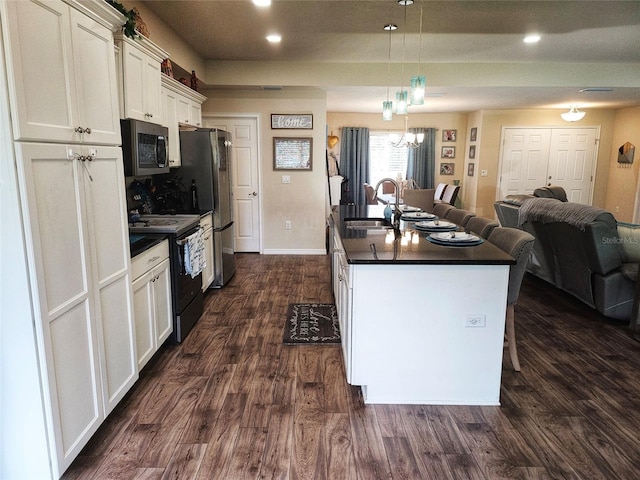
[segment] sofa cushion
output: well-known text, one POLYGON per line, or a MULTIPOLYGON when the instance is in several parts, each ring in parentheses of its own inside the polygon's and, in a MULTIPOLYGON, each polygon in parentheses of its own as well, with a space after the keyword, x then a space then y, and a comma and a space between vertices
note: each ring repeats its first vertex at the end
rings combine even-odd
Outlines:
POLYGON ((620 242, 619 243, 621 247, 623 256, 623 262, 636 263, 640 262, 640 225, 621 222, 617 223, 617 230, 619 238, 615 240, 620 242))

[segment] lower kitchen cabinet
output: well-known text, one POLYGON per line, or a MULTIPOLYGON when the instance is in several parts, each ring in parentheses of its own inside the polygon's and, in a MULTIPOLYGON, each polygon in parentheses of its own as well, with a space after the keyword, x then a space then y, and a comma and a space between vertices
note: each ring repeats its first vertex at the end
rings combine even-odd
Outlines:
POLYGON ((332 242, 332 283, 341 336, 341 343, 344 360, 347 382, 351 383, 351 368, 352 364, 351 357, 352 353, 351 342, 352 306, 351 269, 346 257, 345 251, 339 236, 335 230, 335 226, 331 222, 332 242))
POLYGON ((168 239, 132 259, 134 309, 138 370, 142 369, 173 331, 173 318, 171 298, 171 283, 168 239))
POLYGON ((202 281, 203 279, 202 291, 205 292, 213 282, 215 278, 214 259, 214 255, 213 248, 214 250, 213 231, 212 227, 213 225, 212 216, 211 212, 203 217, 200 222, 200 227, 204 230, 205 260, 206 264, 202 273, 202 281))

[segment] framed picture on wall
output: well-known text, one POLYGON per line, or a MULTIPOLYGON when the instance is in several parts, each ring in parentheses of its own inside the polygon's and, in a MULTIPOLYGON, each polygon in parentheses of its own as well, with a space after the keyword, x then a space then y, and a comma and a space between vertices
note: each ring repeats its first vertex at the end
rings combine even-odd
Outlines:
POLYGON ((443 146, 441 150, 441 158, 455 158, 455 147, 447 146, 443 146))
POLYGON ((475 145, 471 145, 469 148, 469 158, 471 159, 475 159, 476 151, 476 147, 475 145))
POLYGON ((443 130, 442 137, 442 141, 445 142, 455 142, 456 140, 457 134, 457 130, 453 129, 449 129, 447 130, 443 130))
POLYGON ((468 168, 467 175, 470 176, 474 176, 475 163, 470 163, 468 164, 468 168))
POLYGON ((440 166, 440 174, 443 175, 452 175, 454 174, 455 164, 453 163, 441 163, 440 166))
POLYGON ((312 138, 302 137, 275 137, 273 140, 274 149, 273 153, 274 157, 274 170, 312 170, 312 138))
POLYGON ((473 127, 475 128, 471 128, 470 133, 470 141, 476 141, 477 137, 477 127, 473 127))

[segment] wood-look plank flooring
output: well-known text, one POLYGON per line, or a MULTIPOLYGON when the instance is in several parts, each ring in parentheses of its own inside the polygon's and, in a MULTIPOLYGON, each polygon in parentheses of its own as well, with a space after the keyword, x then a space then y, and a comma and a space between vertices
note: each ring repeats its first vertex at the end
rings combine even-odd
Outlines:
POLYGON ((163 347, 142 372, 139 381, 110 416, 62 478, 70 479, 359 479, 640 479, 640 343, 632 339, 625 325, 607 319, 544 282, 526 275, 516 309, 516 327, 522 372, 513 372, 507 353, 503 363, 500 407, 397 405, 363 405, 359 387, 347 385, 339 346, 282 346, 282 334, 288 302, 333 302, 327 256, 269 256, 238 254, 238 271, 228 286, 206 294, 204 315, 182 345, 163 347))

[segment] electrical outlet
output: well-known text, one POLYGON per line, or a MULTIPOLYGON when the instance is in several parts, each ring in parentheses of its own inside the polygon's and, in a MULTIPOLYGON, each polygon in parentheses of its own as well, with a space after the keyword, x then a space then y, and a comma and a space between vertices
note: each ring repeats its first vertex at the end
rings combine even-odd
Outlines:
POLYGON ((286 230, 290 230, 292 227, 291 221, 290 220, 286 220, 285 223, 285 228, 286 230))
POLYGON ((484 177, 488 176, 488 170, 484 169, 482 170, 481 171, 481 176, 484 177))
POLYGON ((470 328, 479 328, 486 327, 486 315, 482 314, 469 314, 466 318, 465 323, 465 327, 470 328))
POLYGON ((282 184, 290 184, 291 182, 290 175, 282 175, 282 184))

